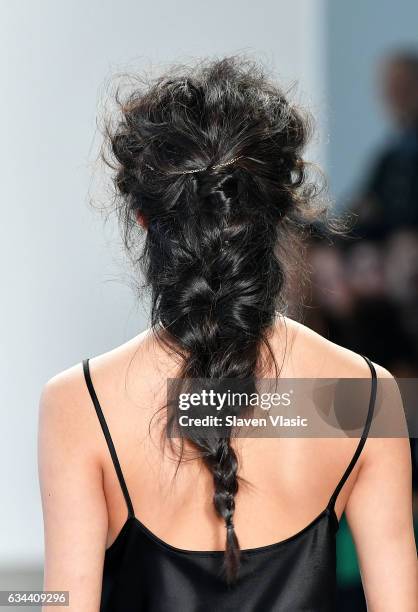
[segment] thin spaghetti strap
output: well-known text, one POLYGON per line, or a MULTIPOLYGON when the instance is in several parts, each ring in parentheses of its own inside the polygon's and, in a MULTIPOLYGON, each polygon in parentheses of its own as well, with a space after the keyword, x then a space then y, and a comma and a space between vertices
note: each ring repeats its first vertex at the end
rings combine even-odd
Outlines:
POLYGON ((135 516, 133 506, 122 471, 112 439, 102 410, 93 385, 90 372, 89 359, 85 359, 83 362, 83 370, 86 383, 89 392, 107 444, 114 466, 127 506, 128 512, 128 517, 130 518, 135 516))
POLYGON ((334 491, 330 499, 328 506, 330 508, 334 508, 338 496, 341 490, 351 473, 362 451, 368 436, 373 417, 377 387, 377 376, 375 368, 369 358, 363 355, 363 357, 369 366, 371 373, 371 389, 368 412, 365 425, 359 442, 355 452, 350 462, 337 486, 334 491))

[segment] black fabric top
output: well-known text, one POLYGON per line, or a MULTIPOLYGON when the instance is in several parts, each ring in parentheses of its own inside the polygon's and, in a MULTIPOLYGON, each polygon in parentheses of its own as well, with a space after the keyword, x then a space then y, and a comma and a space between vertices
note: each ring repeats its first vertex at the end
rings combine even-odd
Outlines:
POLYGON ((239 580, 232 586, 228 586, 222 574, 223 551, 190 551, 171 546, 152 533, 136 516, 109 431, 91 380, 88 358, 83 361, 85 379, 104 434, 127 505, 128 517, 116 539, 105 554, 100 612, 326 612, 335 610, 336 580, 336 535, 338 520, 334 508, 337 497, 358 459, 367 438, 372 420, 377 388, 376 370, 369 359, 365 357, 372 374, 370 402, 365 426, 354 455, 324 510, 308 525, 291 537, 270 545, 242 550, 239 580))

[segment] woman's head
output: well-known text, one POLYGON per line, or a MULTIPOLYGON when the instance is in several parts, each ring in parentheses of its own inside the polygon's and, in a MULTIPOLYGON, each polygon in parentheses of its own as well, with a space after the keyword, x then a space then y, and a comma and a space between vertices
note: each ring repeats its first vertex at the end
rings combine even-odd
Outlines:
MULTIPOLYGON (((152 293, 152 325, 156 334, 164 327, 164 339, 182 357, 181 378, 231 378, 254 379, 259 365, 261 347, 268 348, 268 334, 274 323, 276 313, 284 308, 283 292, 286 280, 285 258, 294 256, 299 248, 294 236, 312 209, 314 186, 306 182, 302 153, 310 131, 308 119, 267 76, 257 63, 236 56, 198 63, 195 67, 177 69, 132 92, 126 99, 120 100, 120 115, 108 132, 116 189, 122 197, 119 211, 124 222, 129 245, 135 245, 130 230, 137 228, 139 218, 147 230, 141 258, 146 279, 152 293)), ((236 494, 238 490, 238 461, 229 435, 205 440, 191 433, 186 436, 213 475, 215 510, 227 525, 225 565, 228 579, 236 578, 239 565, 239 547, 233 524, 236 494)))

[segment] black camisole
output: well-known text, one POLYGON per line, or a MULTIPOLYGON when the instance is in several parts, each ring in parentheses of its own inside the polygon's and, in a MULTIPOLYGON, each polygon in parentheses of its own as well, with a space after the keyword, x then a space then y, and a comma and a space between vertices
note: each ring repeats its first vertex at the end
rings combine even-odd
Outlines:
POLYGON ((107 443, 127 506, 128 514, 127 519, 115 540, 105 552, 100 612, 326 612, 335 610, 336 580, 336 534, 339 523, 334 509, 337 497, 358 459, 366 441, 372 420, 377 388, 376 370, 369 359, 365 357, 372 374, 370 402, 364 429, 354 454, 324 510, 299 532, 279 542, 260 547, 242 550, 239 580, 232 586, 228 586, 221 572, 223 551, 193 551, 180 549, 165 542, 155 535, 136 517, 112 439, 91 380, 88 358, 82 362, 86 383, 107 443))

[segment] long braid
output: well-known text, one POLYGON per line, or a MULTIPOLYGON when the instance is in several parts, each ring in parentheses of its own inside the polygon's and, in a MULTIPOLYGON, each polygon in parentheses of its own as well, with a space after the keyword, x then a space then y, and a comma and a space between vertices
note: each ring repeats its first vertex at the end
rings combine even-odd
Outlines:
MULTIPOLYGON (((177 226, 180 235, 171 242, 185 245, 185 249, 176 247, 169 271, 164 269, 164 282, 158 282, 159 296, 153 296, 158 305, 158 318, 187 356, 183 365, 182 376, 187 379, 203 378, 208 379, 235 378, 250 379, 254 376, 262 333, 273 321, 274 311, 271 301, 266 299, 272 287, 279 288, 281 270, 270 247, 265 249, 264 258, 255 261, 251 246, 266 238, 266 229, 264 221, 249 220, 243 215, 238 191, 239 171, 229 168, 188 178, 194 193, 194 214, 184 218, 177 226), (259 264, 267 266, 269 281, 259 276, 259 264)), ((239 565, 239 545, 234 526, 235 497, 238 491, 238 461, 229 436, 224 437, 203 438, 187 431, 182 433, 200 452, 204 463, 213 475, 214 489, 214 505, 217 515, 224 520, 226 529, 225 568, 227 579, 231 582, 236 577, 239 565)), ((155 226, 149 236, 149 248, 154 248, 152 236, 155 231, 155 226)), ((156 277, 156 270, 151 270, 150 282, 156 277)), ((262 257, 262 250, 258 248, 258 255, 262 257)), ((156 257, 150 254, 150 259, 155 261, 156 257)))
POLYGON ((237 477, 238 463, 234 449, 231 447, 229 438, 220 438, 215 451, 214 456, 206 460, 206 463, 213 474, 215 490, 214 495, 214 504, 217 514, 225 521, 226 531, 226 543, 224 564, 228 581, 232 582, 235 578, 238 572, 240 561, 240 556, 239 543, 235 531, 233 520, 235 508, 235 497, 238 491, 238 481, 237 477))
MULTIPOLYGON (((286 240, 312 194, 303 191, 304 167, 299 154, 306 140, 308 126, 297 109, 288 103, 280 90, 264 76, 258 65, 234 57, 202 64, 183 73, 163 76, 143 91, 137 90, 121 106, 122 115, 117 125, 108 131, 117 190, 123 197, 119 211, 127 232, 135 227, 138 213, 147 221, 146 241, 140 258, 152 296, 152 325, 156 333, 163 327, 166 340, 182 359, 180 376, 184 379, 241 379, 255 382, 261 347, 268 344, 267 337, 280 304, 285 277, 282 257, 286 240)), ((203 437, 199 432, 182 430, 183 441, 191 444, 213 477, 214 489, 213 501, 216 514, 223 520, 226 528, 225 565, 226 578, 230 583, 239 576, 240 548, 234 525, 235 502, 239 484, 238 459, 231 442, 231 433, 203 437)), ((245 407, 233 407, 239 414, 245 407)))

